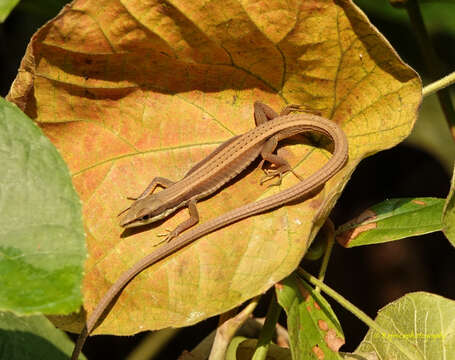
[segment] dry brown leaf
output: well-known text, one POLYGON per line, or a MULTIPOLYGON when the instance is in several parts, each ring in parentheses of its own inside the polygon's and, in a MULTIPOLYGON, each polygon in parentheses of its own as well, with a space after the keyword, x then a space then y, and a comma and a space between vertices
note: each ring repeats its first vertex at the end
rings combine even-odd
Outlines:
MULTIPOLYGON (((32 39, 9 97, 38 122, 60 151, 72 171, 74 183, 83 202, 89 254, 83 287, 85 308, 89 313, 121 273, 154 249, 164 228, 172 229, 189 215, 183 211, 146 231, 123 237, 115 215, 130 204, 126 197, 138 195, 155 175, 179 180, 191 166, 228 138, 245 132, 254 126, 252 105, 255 100, 263 101, 278 110, 287 103, 305 104, 342 126, 349 139, 350 161, 342 171, 326 184, 323 190, 307 201, 245 220, 209 235, 142 273, 126 287, 110 314, 94 333, 132 334, 142 330, 189 325, 223 312, 264 291, 294 270, 332 207, 353 170, 362 158, 395 145, 408 135, 413 125, 421 98, 421 83, 417 74, 404 63, 358 8, 349 1, 226 1, 78 0, 65 7, 59 15, 39 30, 32 39)), ((203 222, 244 204, 279 191, 258 185, 262 171, 257 169, 198 205, 203 222)), ((331 157, 328 152, 305 143, 285 147, 284 154, 302 177, 314 172, 331 157)), ((298 180, 287 175, 281 188, 287 188, 298 180)), ((80 329, 81 322, 64 327, 74 331, 80 329)))

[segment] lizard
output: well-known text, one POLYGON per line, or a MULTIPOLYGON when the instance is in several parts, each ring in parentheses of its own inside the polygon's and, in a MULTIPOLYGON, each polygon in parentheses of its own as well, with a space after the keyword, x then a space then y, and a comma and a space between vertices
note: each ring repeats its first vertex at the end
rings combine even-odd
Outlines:
MULTIPOLYGON (((279 115, 270 107, 260 102, 254 102, 254 115, 256 128, 242 136, 235 136, 223 143, 204 159, 192 167, 180 181, 174 182, 164 177, 155 177, 139 197, 130 199, 136 201, 119 214, 120 218, 119 225, 125 228, 135 227, 152 223, 165 218, 182 207, 188 207, 190 217, 167 234, 165 241, 168 241, 199 222, 199 216, 196 205, 197 201, 212 194, 245 169, 260 154, 262 158, 261 167, 265 161, 272 163, 278 168, 267 172, 261 183, 279 175, 279 184, 285 172, 291 171, 301 180, 302 180, 291 168, 286 160, 272 153, 276 147, 279 140, 277 136, 269 138, 263 137, 251 147, 249 144, 251 139, 257 137, 257 133, 266 129, 260 126, 279 116, 289 115, 293 111, 300 111, 300 105, 289 105, 284 108, 279 115), (162 191, 154 193, 157 186, 164 187, 162 191)), ((286 138, 293 134, 286 134, 286 138)))
MULTIPOLYGON (((306 113, 301 114, 290 114, 296 107, 291 105, 285 108, 279 116, 270 108, 260 103, 255 103, 255 118, 259 118, 259 125, 245 134, 234 137, 222 144, 206 158, 194 166, 181 181, 190 177, 199 170, 206 169, 212 167, 214 162, 232 158, 231 162, 242 158, 243 169, 261 153, 262 159, 261 164, 267 160, 278 165, 277 169, 266 172, 266 180, 271 177, 279 176, 281 181, 282 172, 292 171, 286 160, 272 153, 276 147, 278 141, 305 131, 314 131, 330 138, 334 145, 332 158, 316 172, 292 187, 258 201, 252 202, 223 214, 179 235, 171 234, 177 237, 135 263, 132 267, 122 273, 115 283, 108 290, 89 316, 83 329, 77 340, 72 356, 72 360, 76 360, 88 336, 102 320, 110 305, 128 283, 138 274, 148 267, 173 254, 203 236, 240 220, 286 204, 302 198, 321 186, 343 168, 348 159, 348 142, 345 134, 337 124, 320 116, 306 113), (247 161, 241 156, 254 149, 255 156, 247 161)), ((133 210, 140 220, 134 219, 129 222, 126 215, 119 223, 124 226, 135 223, 137 227, 151 218, 141 219, 144 215, 134 208, 134 204, 141 204, 149 196, 159 182, 155 178, 127 211, 133 210)), ((202 176, 217 176, 214 172, 208 172, 204 170, 202 176)), ((241 172, 227 166, 227 170, 237 174, 241 172)), ((186 229, 194 225, 187 221, 185 225, 186 229)), ((183 228, 181 223, 179 231, 183 228)), ((170 212, 160 218, 167 216, 170 212)))

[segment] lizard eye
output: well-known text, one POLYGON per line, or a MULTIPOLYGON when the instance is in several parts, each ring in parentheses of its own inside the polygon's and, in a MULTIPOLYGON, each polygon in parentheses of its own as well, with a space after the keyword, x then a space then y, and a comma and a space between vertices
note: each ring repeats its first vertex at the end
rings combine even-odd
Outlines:
POLYGON ((140 218, 140 219, 144 221, 148 220, 150 217, 150 215, 148 214, 145 215, 140 218))

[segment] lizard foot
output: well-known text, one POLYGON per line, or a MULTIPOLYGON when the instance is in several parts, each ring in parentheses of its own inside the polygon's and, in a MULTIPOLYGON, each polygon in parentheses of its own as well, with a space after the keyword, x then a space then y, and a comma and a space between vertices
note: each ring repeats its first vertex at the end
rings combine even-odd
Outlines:
POLYGON ((165 233, 157 234, 158 237, 164 237, 164 239, 162 241, 155 245, 156 246, 163 243, 164 242, 168 242, 172 240, 173 239, 178 236, 178 233, 174 230, 172 231, 168 229, 165 229, 166 232, 165 233))

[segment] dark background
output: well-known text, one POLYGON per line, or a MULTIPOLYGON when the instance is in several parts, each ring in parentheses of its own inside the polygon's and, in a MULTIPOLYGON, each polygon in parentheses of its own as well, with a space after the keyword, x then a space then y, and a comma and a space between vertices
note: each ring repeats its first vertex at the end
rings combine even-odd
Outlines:
MULTIPOLYGON (((385 244, 348 249, 335 246, 326 277, 327 283, 373 318, 381 307, 409 292, 426 291, 455 299, 455 268, 454 264, 455 252, 441 232, 385 244)), ((356 170, 332 213, 332 218, 336 226, 344 223, 370 206, 389 198, 404 197, 446 197, 449 189, 450 167, 455 157, 454 148, 447 138, 447 128, 433 96, 424 101, 416 129, 409 140, 393 149, 382 152, 362 161, 356 170), (418 133, 419 123, 429 122, 431 128, 438 126, 450 144, 441 149, 443 140, 437 136, 433 141, 439 152, 426 145, 418 133)), ((45 22, 57 14, 64 1, 53 0, 33 1, 24 0, 0 27, 0 66, 3 75, 0 80, 0 95, 5 97, 16 74, 30 37, 45 22)), ((406 21, 391 21, 386 15, 365 9, 369 18, 392 44, 403 59, 420 73, 425 82, 427 73, 413 32, 406 21)), ((105 358, 114 359, 123 359, 147 333, 129 337, 97 336, 88 340, 84 352, 89 359, 105 358)), ((218 319, 213 318, 192 327, 186 328, 159 354, 158 359, 175 359, 185 350, 190 350, 215 328, 218 319)), ((347 343, 341 350, 353 351, 368 330, 366 326, 336 303, 330 301, 343 327, 347 343)), ((441 29, 431 33, 432 41, 443 64, 443 72, 448 73, 455 70, 455 40, 451 32, 441 29)), ((258 308, 255 314, 264 317, 269 295, 258 308)), ((304 261, 305 268, 317 271, 317 265, 304 261)), ((286 324, 283 317, 279 322, 286 324)))

